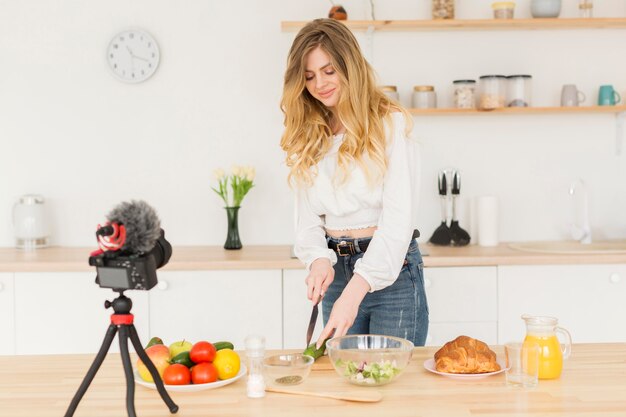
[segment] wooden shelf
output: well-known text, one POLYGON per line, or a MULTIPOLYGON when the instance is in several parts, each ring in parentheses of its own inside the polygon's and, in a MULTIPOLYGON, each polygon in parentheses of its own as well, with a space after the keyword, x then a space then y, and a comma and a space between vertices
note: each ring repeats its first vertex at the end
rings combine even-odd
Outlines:
POLYGON ((503 114, 563 114, 594 113, 605 113, 614 114, 626 112, 626 105, 614 106, 590 106, 568 107, 509 107, 490 110, 462 109, 452 108, 416 109, 409 109, 410 113, 417 116, 432 116, 443 115, 441 116, 474 115, 503 114))
MULTIPOLYGON (((371 28, 375 30, 396 31, 440 31, 463 30, 520 30, 533 29, 537 30, 582 29, 626 29, 626 18, 533 18, 531 19, 492 19, 470 20, 352 20, 341 21, 353 30, 367 30, 371 28)), ((309 22, 303 21, 282 21, 281 26, 282 31, 294 31, 299 29, 309 22)))

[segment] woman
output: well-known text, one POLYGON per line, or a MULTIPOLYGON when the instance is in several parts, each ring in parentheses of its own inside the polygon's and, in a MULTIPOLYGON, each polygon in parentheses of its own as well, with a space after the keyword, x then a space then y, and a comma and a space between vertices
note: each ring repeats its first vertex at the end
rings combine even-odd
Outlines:
POLYGON ((297 34, 289 53, 281 107, 285 115, 285 131, 281 139, 281 147, 286 153, 286 163, 290 167, 289 182, 297 188, 297 223, 295 253, 309 271, 306 281, 308 298, 315 304, 321 299, 325 326, 317 342, 318 348, 327 337, 349 334, 382 334, 410 339, 415 345, 424 345, 428 326, 428 310, 423 283, 423 265, 412 227, 412 174, 415 168, 410 163, 410 145, 407 138, 411 119, 405 110, 385 96, 376 86, 373 71, 362 55, 358 43, 346 26, 332 19, 319 19, 309 23, 297 34))

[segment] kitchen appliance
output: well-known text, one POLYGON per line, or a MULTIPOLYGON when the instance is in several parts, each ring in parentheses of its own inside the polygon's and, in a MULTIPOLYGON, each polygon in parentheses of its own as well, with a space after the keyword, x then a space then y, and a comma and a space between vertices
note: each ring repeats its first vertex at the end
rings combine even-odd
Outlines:
POLYGON ((430 239, 429 242, 435 245, 439 245, 446 246, 450 244, 452 240, 452 237, 450 229, 447 224, 447 184, 446 171, 440 171, 438 178, 438 187, 441 203, 441 224, 436 229, 430 239))
POLYGON ((13 207, 13 222, 16 247, 23 249, 34 249, 48 246, 49 235, 46 216, 45 199, 40 195, 32 194, 28 194, 20 197, 13 207))
POLYGON ((525 314, 520 317, 525 321, 526 327, 526 336, 524 340, 524 344, 532 344, 536 343, 540 347, 538 379, 557 379, 561 374, 564 359, 568 358, 571 352, 571 336, 567 330, 558 326, 558 319, 554 317, 540 316, 533 316, 525 314), (566 342, 562 348, 560 342, 557 337, 557 333, 561 334, 566 338, 566 342))
POLYGON ((457 200, 460 193, 460 173, 456 170, 452 172, 453 179, 452 190, 452 218, 449 230, 450 230, 451 242, 454 246, 465 246, 469 244, 471 239, 467 231, 460 227, 457 217, 457 200))

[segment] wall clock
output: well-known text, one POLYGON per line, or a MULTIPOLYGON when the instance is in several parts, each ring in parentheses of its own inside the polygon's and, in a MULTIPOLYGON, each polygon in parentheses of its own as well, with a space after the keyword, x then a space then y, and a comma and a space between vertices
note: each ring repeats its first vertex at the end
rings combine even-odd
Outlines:
POLYGON ((113 73, 119 80, 130 83, 140 83, 150 78, 155 72, 158 66, 160 58, 159 48, 157 43, 151 35, 144 31, 136 29, 128 29, 120 32, 113 37, 110 42, 107 49, 107 61, 110 68, 113 73))

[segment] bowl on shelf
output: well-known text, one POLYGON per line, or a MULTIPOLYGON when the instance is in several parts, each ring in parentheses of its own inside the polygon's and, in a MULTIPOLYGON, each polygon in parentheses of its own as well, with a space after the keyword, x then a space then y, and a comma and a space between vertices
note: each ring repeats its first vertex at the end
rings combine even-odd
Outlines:
POLYGON ((560 15, 561 9, 561 0, 531 0, 531 13, 534 18, 556 18, 560 15))
POLYGON ((266 385, 273 387, 282 387, 290 385, 297 385, 304 381, 309 376, 314 359, 310 356, 298 353, 292 354, 283 354, 275 355, 264 358, 263 363, 263 373, 266 385))
POLYGON ((347 335, 329 340, 326 344, 330 360, 337 373, 351 383, 358 385, 375 386, 390 383, 400 375, 409 364, 414 346, 412 342, 402 338, 379 335, 347 335))

